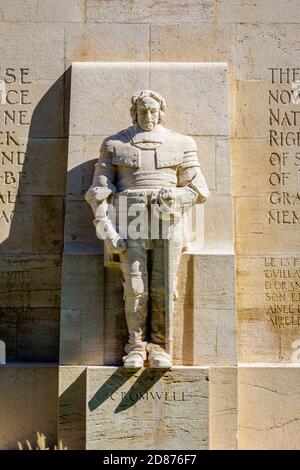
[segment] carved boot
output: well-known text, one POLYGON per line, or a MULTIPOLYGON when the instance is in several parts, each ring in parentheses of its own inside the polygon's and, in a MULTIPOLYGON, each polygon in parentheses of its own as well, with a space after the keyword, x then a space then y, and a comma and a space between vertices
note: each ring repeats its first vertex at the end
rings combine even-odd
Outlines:
POLYGON ((151 343, 149 343, 147 347, 148 354, 148 358, 150 367, 157 368, 171 368, 172 366, 172 360, 170 355, 166 352, 164 348, 157 344, 151 343))
POLYGON ((129 340, 124 349, 127 355, 123 357, 123 361, 124 367, 131 368, 140 368, 144 366, 144 362, 146 359, 146 342, 142 341, 141 336, 141 332, 134 332, 129 335, 129 340))

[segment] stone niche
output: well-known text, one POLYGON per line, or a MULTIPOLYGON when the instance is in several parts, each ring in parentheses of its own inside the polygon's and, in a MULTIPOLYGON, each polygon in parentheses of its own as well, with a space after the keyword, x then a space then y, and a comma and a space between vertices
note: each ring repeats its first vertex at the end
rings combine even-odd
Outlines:
MULTIPOLYGON (((223 63, 91 63, 72 63, 68 169, 63 265, 60 346, 60 435, 70 448, 142 448, 207 448, 217 442, 220 448, 234 448, 235 425, 231 422, 226 433, 215 431, 213 440, 209 435, 209 428, 228 427, 222 418, 218 420, 217 403, 226 385, 218 391, 209 382, 213 375, 210 366, 221 366, 226 378, 226 367, 236 364, 235 287, 235 261, 233 244, 228 102, 227 65, 223 63), (153 369, 143 369, 130 374, 121 367, 127 335, 122 294, 121 270, 114 266, 104 266, 102 242, 96 238, 92 213, 83 196, 90 186, 101 143, 104 138, 130 125, 130 97, 139 89, 153 89, 163 95, 167 102, 166 127, 193 137, 197 143, 199 160, 210 190, 210 197, 201 208, 201 225, 190 249, 183 254, 179 269, 179 299, 175 308, 174 325, 174 368, 162 374, 153 369), (143 434, 148 437, 138 444, 138 437, 143 434), (156 439, 156 433, 161 437, 159 445, 156 439)), ((234 372, 230 379, 230 389, 233 395, 236 386, 234 372)))

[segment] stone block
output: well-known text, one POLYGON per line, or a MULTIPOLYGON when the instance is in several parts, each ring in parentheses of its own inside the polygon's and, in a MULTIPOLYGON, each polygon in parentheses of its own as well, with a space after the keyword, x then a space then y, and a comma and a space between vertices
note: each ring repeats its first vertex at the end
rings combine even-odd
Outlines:
POLYGON ((196 255, 194 259, 194 334, 193 338, 194 350, 194 364, 231 365, 236 363, 236 329, 235 306, 235 261, 233 255, 224 256, 220 255, 196 255))
POLYGON ((70 135, 108 135, 129 124, 128 109, 131 95, 139 89, 151 88, 159 91, 167 101, 168 107, 168 112, 166 120, 166 127, 188 134, 209 136, 220 135, 228 136, 228 115, 227 76, 226 65, 214 63, 207 64, 199 63, 122 63, 105 63, 79 63, 73 64, 72 80, 71 113, 70 135), (111 113, 112 102, 118 102, 118 113, 111 113), (127 95, 121 92, 119 86, 120 75, 122 75, 123 89, 127 89, 127 95), (199 101, 195 99, 195 94, 199 97, 199 101), (172 88, 168 85, 172 81, 172 88), (110 91, 106 88, 108 83, 110 91), (101 86, 106 82, 106 87, 101 86))
POLYGON ((268 157, 271 153, 268 140, 260 139, 236 139, 231 142, 233 169, 233 184, 232 184, 234 196, 267 196, 269 188, 268 182, 270 174, 273 170, 268 157))
POLYGON ((57 417, 58 397, 57 391, 58 387, 58 367, 55 365, 29 365, 0 365, 0 396, 2 404, 0 418, 0 445, 1 449, 10 450, 17 450, 17 444, 19 439, 24 445, 27 438, 33 445, 36 441, 36 431, 42 432, 46 435, 48 445, 52 447, 57 443, 57 427, 58 421, 57 417))
MULTIPOLYGON (((296 23, 300 21, 299 5, 297 0, 288 0, 284 2, 280 0, 267 0, 259 1, 255 3, 247 2, 243 0, 218 0, 216 6, 216 22, 241 23, 250 23, 249 26, 256 26, 255 23, 296 23)), ((261 47, 261 49, 268 50, 265 48, 261 47)))
POLYGON ((204 230, 204 244, 200 251, 207 253, 233 253, 233 222, 232 203, 232 199, 230 195, 218 194, 218 191, 211 191, 208 199, 203 207, 204 216, 203 220, 204 230))
POLYGON ((62 248, 63 214, 63 196, 31 196, 10 194, 8 201, 2 206, 0 216, 0 230, 1 254, 59 254, 62 248), (23 235, 20 239, 20 233, 23 235))
POLYGON ((69 450, 84 450, 86 442, 86 393, 86 367, 80 366, 59 366, 58 413, 59 413, 58 434, 58 439, 62 441, 69 450))
POLYGON ((267 80, 250 80, 246 81, 236 81, 235 98, 236 102, 235 109, 235 116, 233 125, 234 137, 241 139, 247 138, 252 139, 269 139, 269 118, 268 95, 268 91, 270 88, 270 82, 267 80))
POLYGON ((238 367, 210 367, 210 386, 209 390, 210 396, 210 433, 209 446, 210 450, 235 450, 237 447, 237 435, 238 389, 238 367))
POLYGON ((199 63, 195 62, 181 63, 162 63, 151 63, 150 74, 150 88, 159 91, 165 99, 168 106, 168 110, 165 123, 166 127, 170 128, 178 132, 194 135, 212 135, 227 136, 229 131, 228 126, 228 101, 227 78, 227 66, 223 63, 199 63))
POLYGON ((194 0, 183 3, 179 0, 163 1, 153 3, 151 0, 141 0, 127 3, 122 0, 87 0, 87 22, 96 22, 113 23, 117 20, 122 23, 175 23, 179 22, 190 23, 204 23, 213 21, 214 7, 214 2, 211 0, 200 1, 194 0))
POLYGON ((299 215, 296 210, 290 207, 276 206, 270 204, 267 198, 262 196, 236 197, 236 250, 238 254, 262 254, 266 253, 277 254, 281 253, 292 254, 299 252, 300 246, 300 241, 298 235, 299 215))
POLYGON ((25 307, 19 309, 17 320, 17 361, 23 361, 30 362, 34 361, 39 362, 57 362, 59 349, 59 323, 60 309, 43 307, 29 308, 25 307))
POLYGON ((84 198, 80 200, 67 200, 67 203, 65 217, 65 235, 64 239, 65 249, 70 250, 84 251, 86 247, 95 252, 99 251, 104 243, 97 238, 95 229, 93 223, 93 213, 84 198))
POLYGON ((64 0, 63 7, 60 0, 52 0, 49 2, 42 0, 30 0, 25 3, 19 0, 2 0, 0 9, 2 20, 6 22, 12 22, 33 23, 44 22, 48 23, 53 22, 57 23, 64 22, 85 22, 84 0, 64 0))
POLYGON ((60 364, 81 364, 85 365, 89 364, 98 365, 103 364, 104 358, 104 316, 103 311, 104 293, 103 258, 96 254, 91 255, 85 254, 65 254, 63 260, 62 289, 62 302, 60 344, 60 364), (89 282, 86 282, 87 269, 89 274, 89 282))
POLYGON ((149 28, 147 25, 127 24, 118 24, 112 22, 111 24, 104 23, 98 24, 85 23, 79 24, 72 23, 65 25, 66 43, 66 63, 69 67, 72 62, 97 61, 138 61, 149 60, 149 28))
POLYGON ((17 148, 12 149, 10 146, 2 146, 0 157, 1 164, 0 179, 0 196, 4 204, 8 200, 10 194, 20 192, 18 194, 36 196, 41 195, 50 196, 65 195, 66 178, 67 142, 65 139, 52 139, 34 138, 27 140, 23 139, 20 146, 21 150, 17 148))
MULTIPOLYGON (((237 66, 236 75, 237 80, 262 80, 270 78, 270 74, 269 67, 291 68, 300 66, 297 53, 300 43, 297 24, 238 24, 236 27, 236 62, 237 66)), ((292 14, 288 6, 281 4, 282 9, 292 18, 292 14)), ((276 11, 272 6, 270 9, 276 11)))
POLYGON ((227 194, 227 195, 232 193, 231 174, 231 161, 230 144, 229 139, 223 139, 219 138, 221 139, 216 139, 216 164, 215 162, 216 170, 216 190, 218 194, 227 194))
MULTIPOLYGON (((14 74, 16 78, 16 82, 5 84, 5 88, 3 93, 3 102, 1 105, 0 117, 4 132, 1 136, 1 152, 7 152, 10 156, 10 151, 18 152, 28 152, 32 147, 26 148, 28 139, 39 138, 60 138, 64 136, 64 81, 58 76, 51 80, 46 79, 40 80, 35 78, 35 71, 31 68, 29 68, 22 80, 26 80, 26 83, 20 83, 20 75, 15 68, 14 74)), ((10 76, 8 80, 14 80, 10 76)))
POLYGON ((216 189, 216 146, 217 146, 215 137, 197 136, 194 139, 196 143, 198 152, 198 157, 207 185, 210 190, 216 189))
POLYGON ((151 26, 151 61, 189 61, 193 62, 197 61, 206 62, 226 62, 230 65, 233 65, 234 46, 234 34, 233 25, 222 25, 206 23, 198 24, 184 24, 181 18, 177 24, 159 24, 151 26))
POLYGON ((294 255, 286 256, 282 255, 272 256, 265 255, 259 256, 239 256, 237 265, 238 295, 238 315, 239 361, 244 362, 291 362, 291 357, 293 350, 292 343, 300 337, 299 294, 299 286, 297 282, 297 277, 300 264, 300 258, 294 255))
POLYGON ((59 256, 37 256, 1 256, 0 264, 0 339, 5 341, 7 357, 8 362, 19 360, 30 361, 49 361, 58 359, 58 345, 60 294, 60 285, 61 261, 59 256))
POLYGON ((299 450, 299 435, 300 431, 299 416, 299 401, 300 369, 298 365, 273 366, 269 364, 263 364, 259 366, 240 366, 238 376, 239 415, 238 448, 242 450, 299 450))
POLYGON ((0 53, 4 64, 13 64, 14 68, 18 70, 22 66, 30 69, 30 77, 34 80, 57 79, 64 71, 64 28, 62 24, 48 24, 46 28, 44 24, 32 23, 18 23, 2 22, 0 25, 0 31, 1 37, 7 38, 0 46, 0 53))
POLYGON ((142 369, 138 371, 113 368, 88 367, 87 372, 87 409, 86 446, 88 450, 103 449, 124 449, 128 450, 147 449, 199 449, 208 449, 209 391, 209 369, 204 367, 176 367, 169 371, 153 369, 142 369))
POLYGON ((70 135, 105 135, 107 136, 116 132, 130 124, 129 106, 131 97, 138 89, 149 88, 149 79, 148 64, 139 63, 141 64, 121 62, 123 63, 77 63, 72 65, 72 82, 71 101, 70 124, 70 135), (117 103, 118 112, 113 114, 112 110, 114 103, 117 103), (122 91, 120 88, 120 76, 122 76, 122 91), (128 91, 125 94, 124 89, 128 91))
POLYGON ((61 269, 61 259, 59 255, 49 256, 35 255, 37 256, 6 256, 2 255, 0 258, 0 274, 1 284, 0 291, 1 295, 0 300, 0 306, 3 307, 9 306, 14 307, 26 306, 39 307, 59 307, 60 303, 61 269))
POLYGON ((90 136, 86 137, 82 136, 71 136, 69 139, 68 166, 67 189, 67 194, 69 199, 82 199, 92 183, 95 167, 95 163, 97 162, 100 152, 100 146, 105 137, 106 136, 90 136))

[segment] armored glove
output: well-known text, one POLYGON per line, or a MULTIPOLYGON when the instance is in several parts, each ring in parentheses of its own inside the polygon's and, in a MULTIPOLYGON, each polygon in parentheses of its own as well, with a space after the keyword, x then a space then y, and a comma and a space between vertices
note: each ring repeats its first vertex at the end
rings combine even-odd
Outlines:
POLYGON ((156 208, 159 218, 164 219, 169 219, 170 216, 174 216, 175 220, 180 218, 186 210, 187 211, 196 201, 198 196, 195 191, 188 187, 177 187, 175 188, 162 188, 159 192, 157 197, 157 201, 156 208))

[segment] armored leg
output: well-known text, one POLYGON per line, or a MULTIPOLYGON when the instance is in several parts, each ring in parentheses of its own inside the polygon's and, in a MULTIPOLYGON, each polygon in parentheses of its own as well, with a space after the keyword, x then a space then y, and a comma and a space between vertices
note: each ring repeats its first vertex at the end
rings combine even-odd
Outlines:
MULTIPOLYGON (((149 359, 153 366, 162 367, 167 367, 171 365, 171 358, 165 351, 165 328, 166 324, 165 313, 165 298, 166 294, 165 287, 165 280, 167 273, 164 272, 164 240, 155 240, 155 246, 153 252, 153 263, 150 288, 151 306, 151 331, 150 338, 151 340, 148 346, 149 355, 149 359)), ((169 268, 171 274, 173 296, 174 302, 177 297, 177 284, 178 280, 177 275, 178 266, 180 261, 182 246, 182 242, 171 241, 170 247, 172 251, 172 263, 169 268)))
POLYGON ((129 335, 129 339, 124 351, 128 354, 123 359, 125 367, 142 367, 146 356, 146 336, 148 307, 148 283, 147 260, 147 252, 144 240, 127 240, 127 250, 120 255, 121 265, 121 269, 123 277, 124 296, 125 304, 125 313, 129 335))

